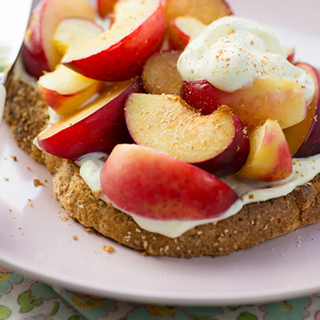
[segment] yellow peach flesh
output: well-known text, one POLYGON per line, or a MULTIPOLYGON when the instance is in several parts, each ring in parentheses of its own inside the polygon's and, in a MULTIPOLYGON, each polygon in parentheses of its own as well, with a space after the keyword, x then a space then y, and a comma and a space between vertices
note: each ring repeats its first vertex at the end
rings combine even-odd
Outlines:
POLYGON ((247 161, 242 169, 236 174, 240 177, 253 180, 258 180, 273 181, 285 179, 292 173, 292 161, 290 151, 282 130, 278 123, 275 121, 268 119, 265 124, 255 129, 249 134, 250 146, 250 152, 247 161))
POLYGON ((63 58, 62 62, 67 63, 67 62, 92 56, 111 47, 116 44, 135 30, 158 9, 158 2, 156 1, 132 0, 130 1, 120 1, 115 4, 115 20, 110 29, 102 33, 96 37, 85 42, 77 46, 73 49, 70 49, 63 58))
POLYGON ((69 16, 76 17, 83 17, 92 20, 95 18, 95 13, 93 7, 85 0, 47 0, 47 4, 43 7, 42 16, 42 36, 44 49, 48 62, 50 69, 54 70, 55 66, 59 63, 61 57, 58 53, 53 47, 52 38, 56 28, 60 22, 60 21, 69 16))
POLYGON ((230 145, 234 137, 235 132, 232 114, 228 108, 222 107, 212 114, 205 116, 201 115, 199 111, 188 106, 180 97, 173 95, 164 95, 132 94, 128 99, 125 110, 128 127, 130 133, 135 141, 143 145, 165 152, 174 158, 188 162, 200 162, 214 157, 219 154, 230 145))

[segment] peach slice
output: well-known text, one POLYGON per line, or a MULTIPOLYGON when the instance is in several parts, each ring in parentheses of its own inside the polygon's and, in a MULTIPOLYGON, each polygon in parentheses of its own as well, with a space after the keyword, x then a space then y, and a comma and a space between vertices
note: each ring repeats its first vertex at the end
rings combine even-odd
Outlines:
POLYGON ((65 116, 73 112, 77 109, 90 98, 101 90, 104 83, 99 81, 87 78, 62 65, 58 65, 55 71, 47 73, 39 78, 38 82, 37 82, 40 93, 47 104, 61 116, 65 116))
POLYGON ((97 7, 98 13, 101 18, 104 18, 108 16, 113 11, 115 3, 119 0, 97 0, 96 3, 97 3, 97 7))
POLYGON ((228 4, 223 0, 167 0, 165 3, 165 11, 169 26, 174 19, 180 16, 190 16, 194 17, 198 19, 205 24, 209 24, 215 20, 228 15, 233 14, 228 4))
POLYGON ((56 50, 61 55, 61 59, 65 55, 66 51, 71 47, 93 38, 97 36, 103 32, 102 27, 98 25, 93 21, 88 19, 80 18, 66 18, 60 22, 53 35, 53 45, 56 50))
POLYGON ((79 159, 82 155, 94 152, 110 153, 114 146, 119 143, 131 141, 125 125, 123 108, 125 101, 130 93, 141 91, 137 80, 133 81, 130 80, 125 82, 114 84, 105 91, 100 94, 98 98, 86 106, 67 116, 62 118, 56 122, 37 136, 37 144, 44 151, 59 157, 74 160, 79 159))
POLYGON ((313 99, 309 105, 308 105, 306 118, 304 120, 297 124, 284 130, 284 133, 288 142, 291 153, 292 156, 299 157, 305 157, 320 153, 320 126, 318 120, 320 116, 320 72, 310 65, 305 63, 297 63, 296 66, 306 71, 311 75, 313 80, 315 84, 315 93, 313 99))
POLYGON ((93 7, 85 0, 42 0, 34 9, 31 16, 22 48, 22 59, 27 72, 31 75, 37 78, 43 74, 43 71, 53 71, 59 62, 61 57, 54 49, 52 39, 54 32, 60 21, 67 17, 81 17, 94 20, 95 14, 93 7))
POLYGON ((172 49, 178 50, 182 50, 186 47, 190 40, 198 36, 201 32, 207 25, 206 25, 196 18, 188 16, 182 16, 174 19, 171 26, 168 31, 169 35, 169 42, 172 49))
POLYGON ((238 198, 235 192, 220 180, 212 175, 198 168, 170 157, 164 153, 150 148, 134 145, 122 145, 115 147, 102 169, 100 179, 103 195, 116 207, 127 213, 151 219, 168 221, 169 220, 194 220, 214 218, 221 216, 226 210, 236 202, 238 198))
POLYGON ((184 81, 182 86, 181 93, 181 98, 185 100, 189 105, 199 110, 201 114, 206 115, 210 114, 216 110, 220 105, 220 101, 218 95, 218 90, 212 84, 205 80, 197 80, 193 81, 184 81))
POLYGON ((138 0, 124 0, 116 3, 115 8, 115 20, 110 29, 104 32, 99 36, 91 40, 87 41, 67 52, 61 62, 68 67, 90 78, 111 82, 127 80, 139 73, 147 59, 155 52, 159 50, 165 34, 166 23, 163 8, 159 0, 150 0, 146 1, 138 0))
POLYGON ((265 124, 255 129, 249 133, 250 145, 250 153, 247 161, 237 175, 243 178, 254 180, 269 181, 275 181, 287 178, 292 172, 292 160, 289 147, 280 125, 275 121, 268 119, 265 124))
POLYGON ((149 93, 156 94, 174 94, 179 95, 181 90, 182 84, 182 79, 177 69, 177 61, 182 51, 162 51, 154 54, 149 58, 144 66, 142 74, 142 81, 144 89, 149 93))
POLYGON ((250 87, 243 88, 232 92, 225 92, 218 89, 209 83, 206 84, 206 91, 210 97, 194 103, 198 96, 205 96, 201 91, 204 83, 202 80, 189 82, 187 80, 183 86, 181 95, 190 105, 203 110, 207 113, 211 110, 215 110, 220 105, 228 105, 240 119, 246 127, 250 129, 263 124, 269 118, 278 121, 282 129, 296 124, 303 120, 307 114, 307 108, 303 92, 300 85, 292 81, 286 79, 268 78, 257 78, 250 87), (213 92, 210 93, 210 87, 213 92))
POLYGON ((199 111, 187 105, 179 96, 169 95, 133 94, 127 100, 125 108, 125 116, 129 132, 136 143, 145 146, 160 150, 181 161, 195 164, 213 174, 219 176, 228 175, 238 171, 242 166, 246 160, 249 150, 249 142, 241 122, 227 107, 220 107, 217 111, 210 115, 206 116, 202 116, 199 111))

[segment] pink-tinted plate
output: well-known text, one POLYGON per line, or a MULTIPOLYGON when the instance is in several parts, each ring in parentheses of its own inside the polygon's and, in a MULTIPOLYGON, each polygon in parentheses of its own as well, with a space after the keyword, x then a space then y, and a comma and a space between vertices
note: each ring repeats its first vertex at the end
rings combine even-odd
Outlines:
MULTIPOLYGON (((66 221, 61 220, 66 214, 55 199, 52 190, 52 176, 44 166, 36 163, 17 147, 11 136, 8 126, 2 122, 0 138, 0 264, 34 278, 46 281, 57 286, 105 297, 142 302, 193 305, 224 305, 270 301, 295 297, 320 291, 320 224, 315 224, 270 241, 253 248, 215 259, 208 257, 196 258, 188 260, 183 259, 144 257, 136 252, 93 233, 87 233, 82 226, 70 219, 66 221), (103 250, 103 245, 113 245, 116 252, 108 253, 103 250), (45 186, 34 187, 34 179, 39 179, 45 186), (77 234, 78 240, 72 238, 77 234)), ((317 20, 316 13, 320 11, 320 1, 309 0, 298 6, 291 1, 278 1, 258 2, 251 0, 229 0, 235 13, 266 22, 270 21, 283 44, 296 48, 296 58, 320 67, 320 29, 316 26, 317 20)))

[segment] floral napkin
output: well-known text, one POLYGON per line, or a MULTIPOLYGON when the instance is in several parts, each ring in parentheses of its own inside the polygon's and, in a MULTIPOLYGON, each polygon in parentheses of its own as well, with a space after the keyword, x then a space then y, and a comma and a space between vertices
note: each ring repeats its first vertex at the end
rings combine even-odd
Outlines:
POLYGON ((208 319, 217 320, 289 320, 302 320, 307 319, 320 320, 320 294, 316 294, 291 300, 251 305, 218 306, 206 307, 174 306, 165 306, 125 302, 91 296, 58 288, 42 282, 30 279, 12 271, 8 271, 0 267, 0 320, 97 320, 101 319, 116 320, 204 320, 208 319))

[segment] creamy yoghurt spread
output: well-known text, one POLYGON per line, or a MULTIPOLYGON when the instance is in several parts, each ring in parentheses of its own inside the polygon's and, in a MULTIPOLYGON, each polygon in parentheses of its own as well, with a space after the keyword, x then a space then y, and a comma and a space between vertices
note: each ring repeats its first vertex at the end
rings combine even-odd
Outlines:
MULTIPOLYGON (((287 55, 269 27, 246 19, 235 17, 225 17, 214 22, 204 29, 201 34, 190 42, 180 57, 177 64, 179 72, 184 80, 190 80, 205 79, 221 90, 229 92, 251 85, 254 80, 259 77, 270 77, 283 78, 298 82, 302 88, 308 104, 312 99, 316 88, 310 75, 301 69, 297 68, 287 61, 287 55)), ((293 173, 287 179, 273 182, 250 181, 232 176, 220 179, 234 189, 240 199, 218 218, 188 221, 162 221, 144 218, 128 212, 140 227, 151 232, 155 232, 173 238, 177 237, 195 226, 210 223, 215 223, 220 220, 227 218, 239 212, 244 205, 254 202, 264 201, 288 194, 296 187, 304 184, 313 179, 320 171, 320 154, 306 159, 293 159, 293 173)), ((100 179, 100 172, 104 164, 101 159, 108 156, 100 153, 93 153, 84 156, 76 162, 80 169, 80 174, 92 191, 101 190, 100 179)), ((18 63, 15 71, 24 80, 36 88, 36 83, 25 76, 18 63)), ((60 118, 54 112, 50 112, 50 125, 60 118)), ((102 196, 102 200, 109 201, 102 196)))
POLYGON ((178 70, 184 80, 206 80, 219 89, 227 92, 231 92, 251 85, 256 78, 266 77, 281 78, 294 81, 300 84, 304 93, 307 105, 311 102, 315 89, 315 85, 310 75, 303 70, 292 65, 287 59, 286 53, 271 29, 267 26, 247 19, 232 16, 228 16, 217 20, 208 26, 194 39, 190 42, 182 53, 177 64, 178 70))

